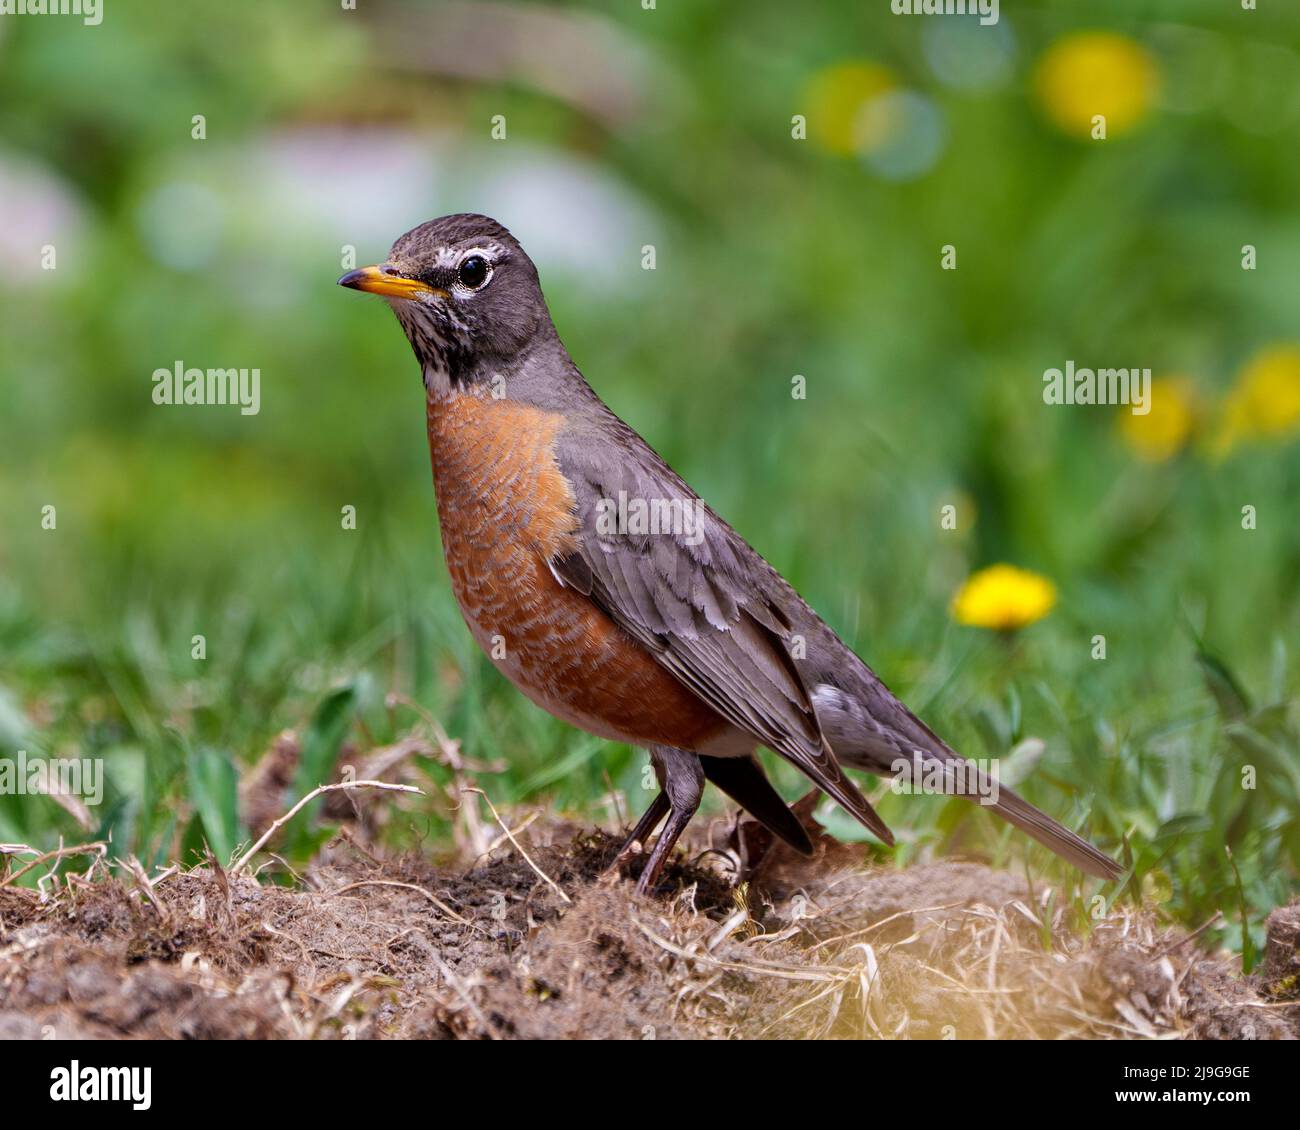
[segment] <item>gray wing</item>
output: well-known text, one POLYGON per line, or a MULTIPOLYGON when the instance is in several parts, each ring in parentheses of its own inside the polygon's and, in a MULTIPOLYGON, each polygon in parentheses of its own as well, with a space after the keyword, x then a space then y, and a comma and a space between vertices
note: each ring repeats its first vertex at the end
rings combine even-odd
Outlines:
POLYGON ((632 430, 612 416, 613 437, 604 429, 562 434, 556 452, 560 468, 573 490, 579 527, 573 549, 550 562, 560 581, 586 595, 651 653, 654 658, 722 717, 790 761, 887 844, 893 836, 851 780, 845 776, 823 734, 808 691, 790 654, 790 622, 763 582, 770 568, 729 526, 710 511, 695 494, 632 430))

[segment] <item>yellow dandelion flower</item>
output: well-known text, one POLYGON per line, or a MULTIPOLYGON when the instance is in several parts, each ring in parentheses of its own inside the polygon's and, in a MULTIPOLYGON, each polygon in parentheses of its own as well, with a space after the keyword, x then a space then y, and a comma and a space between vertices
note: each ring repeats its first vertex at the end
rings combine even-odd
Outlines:
POLYGON ((849 156, 871 146, 875 139, 866 135, 875 128, 869 116, 862 112, 871 101, 894 87, 895 81, 891 71, 884 66, 866 61, 848 61, 824 68, 812 76, 805 90, 805 104, 808 108, 809 138, 834 153, 849 156))
POLYGON ((1283 343, 1269 346, 1256 353, 1241 370, 1236 383, 1223 402, 1218 430, 1210 445, 1211 454, 1220 458, 1227 455, 1240 441, 1248 439, 1283 439, 1300 429, 1300 345, 1283 343))
POLYGON ((1194 430, 1198 408, 1194 385, 1188 378, 1179 376, 1157 378, 1149 389, 1150 409, 1145 415, 1136 415, 1125 409, 1119 417, 1119 431, 1122 439, 1141 458, 1154 462, 1167 460, 1184 448, 1194 430))
POLYGON ((1056 588, 1050 580, 1038 574, 1003 563, 987 567, 971 575, 954 597, 951 606, 951 613, 959 623, 969 626, 1008 631, 1022 628, 1039 620, 1051 610, 1056 601, 1056 588))
POLYGON ((1035 90, 1046 113, 1062 131, 1075 137, 1091 137, 1096 114, 1105 117, 1106 137, 1114 137, 1132 128, 1149 112, 1159 83, 1158 67, 1152 55, 1143 46, 1125 36, 1108 32, 1086 32, 1067 35, 1054 43, 1041 58, 1036 71, 1035 90))
POLYGON ((1270 347, 1256 354, 1242 371, 1233 398, 1251 430, 1262 437, 1282 437, 1294 432, 1300 424, 1300 347, 1293 345, 1279 345, 1270 347))

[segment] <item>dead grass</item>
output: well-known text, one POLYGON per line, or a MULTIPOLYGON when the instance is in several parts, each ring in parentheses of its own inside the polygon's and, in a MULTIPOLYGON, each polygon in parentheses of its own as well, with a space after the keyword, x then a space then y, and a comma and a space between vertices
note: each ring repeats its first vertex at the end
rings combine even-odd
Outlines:
POLYGON ((738 844, 753 838, 745 824, 691 862, 672 865, 669 900, 638 899, 628 883, 601 874, 616 846, 608 834, 517 818, 508 822, 525 856, 507 838, 470 866, 438 868, 419 858, 381 859, 348 835, 333 842, 292 888, 210 865, 146 876, 140 868, 99 866, 88 878, 65 875, 39 890, 0 886, 0 1037, 320 1038, 1294 1038, 1300 1031, 1297 942, 1300 903, 1274 913, 1265 964, 1257 977, 1240 979, 1226 959, 1205 955, 1185 933, 1161 927, 1150 913, 1119 912, 1096 919, 1086 937, 1069 928, 1058 896, 977 864, 947 861, 900 871, 862 867, 857 852, 821 837, 816 860, 804 861, 776 847, 737 887, 738 844))

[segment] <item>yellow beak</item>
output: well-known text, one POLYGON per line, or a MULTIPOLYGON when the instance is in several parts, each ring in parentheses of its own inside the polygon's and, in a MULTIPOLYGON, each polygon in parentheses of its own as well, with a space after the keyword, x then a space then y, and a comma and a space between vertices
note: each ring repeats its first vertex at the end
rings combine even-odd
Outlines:
POLYGON ((416 299, 423 295, 430 295, 446 298, 451 297, 446 290, 431 286, 420 280, 403 276, 391 265, 383 264, 358 269, 347 273, 338 280, 338 285, 390 298, 416 299))

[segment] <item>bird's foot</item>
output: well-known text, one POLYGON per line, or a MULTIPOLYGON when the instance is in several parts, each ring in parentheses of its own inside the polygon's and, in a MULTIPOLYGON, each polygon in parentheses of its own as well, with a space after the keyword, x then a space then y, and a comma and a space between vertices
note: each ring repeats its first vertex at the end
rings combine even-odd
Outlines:
POLYGON ((651 835, 669 810, 669 802, 666 794, 660 792, 652 802, 621 846, 610 865, 606 869, 606 873, 621 871, 632 860, 645 854, 646 845, 651 835))

